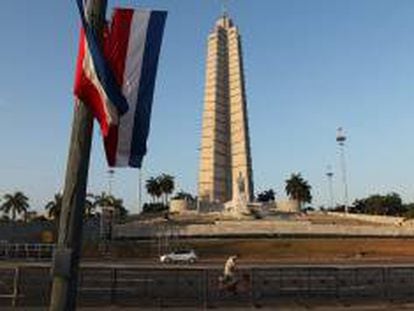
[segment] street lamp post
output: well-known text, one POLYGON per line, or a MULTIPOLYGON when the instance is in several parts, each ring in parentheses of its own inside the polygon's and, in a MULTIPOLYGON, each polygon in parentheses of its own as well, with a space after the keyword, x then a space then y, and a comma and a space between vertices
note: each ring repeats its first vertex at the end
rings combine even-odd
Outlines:
POLYGON ((345 152, 345 145, 346 137, 345 135, 342 127, 339 127, 337 130, 336 140, 338 144, 340 153, 340 159, 342 175, 342 179, 344 190, 344 205, 345 213, 348 213, 348 204, 349 206, 348 197, 348 190, 346 169, 345 152))
POLYGON ((332 210, 334 206, 333 188, 333 177, 334 173, 332 171, 332 167, 329 165, 327 168, 326 177, 327 175, 328 180, 328 184, 329 202, 329 206, 332 210))
POLYGON ((115 171, 112 169, 110 169, 107 171, 108 175, 108 194, 111 195, 112 195, 112 190, 114 175, 115 171))
MULTIPOLYGON (((111 233, 112 231, 114 212, 112 207, 105 204, 100 206, 101 210, 100 221, 100 240, 101 238, 100 247, 101 251, 105 256, 108 252, 108 243, 111 238, 111 233)), ((108 184, 108 198, 112 199, 113 182, 114 176, 115 171, 112 169, 107 170, 108 184)))

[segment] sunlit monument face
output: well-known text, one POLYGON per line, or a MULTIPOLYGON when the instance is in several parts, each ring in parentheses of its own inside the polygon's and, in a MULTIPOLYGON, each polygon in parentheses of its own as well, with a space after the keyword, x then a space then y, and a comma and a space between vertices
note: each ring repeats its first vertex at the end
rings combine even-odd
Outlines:
POLYGON ((250 147, 248 128, 248 117, 247 113, 240 34, 230 18, 225 14, 217 21, 214 29, 208 38, 208 48, 206 68, 203 122, 201 144, 199 179, 198 189, 200 199, 204 201, 217 202, 226 202, 232 200, 237 193, 241 177, 244 183, 244 189, 248 201, 253 200, 253 186, 250 147))

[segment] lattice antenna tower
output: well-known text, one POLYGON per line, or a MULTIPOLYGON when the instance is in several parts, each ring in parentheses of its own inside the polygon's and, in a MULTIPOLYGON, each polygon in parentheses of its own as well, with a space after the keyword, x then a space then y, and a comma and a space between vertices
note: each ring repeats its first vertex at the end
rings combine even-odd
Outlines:
POLYGON ((344 190, 344 207, 345 213, 348 213, 348 204, 349 206, 348 193, 347 172, 346 166, 345 155, 345 142, 347 138, 342 127, 337 128, 336 141, 337 142, 340 150, 340 158, 342 174, 342 179, 344 190))

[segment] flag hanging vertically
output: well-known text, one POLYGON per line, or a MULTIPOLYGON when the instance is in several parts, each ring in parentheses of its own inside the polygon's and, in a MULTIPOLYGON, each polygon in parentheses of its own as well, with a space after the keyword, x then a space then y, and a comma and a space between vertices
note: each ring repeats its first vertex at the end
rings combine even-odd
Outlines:
MULTIPOLYGON (((89 106, 100 124, 103 135, 107 160, 109 165, 120 167, 124 166, 141 167, 142 160, 147 150, 146 143, 149 131, 152 104, 158 60, 167 12, 159 11, 124 9, 116 8, 114 12, 110 23, 106 28, 102 48, 97 42, 96 36, 89 31, 87 23, 83 20, 83 30, 81 34, 75 81, 75 95, 89 106)), ((82 0, 77 1, 82 16, 84 13, 82 0)))
POLYGON ((97 35, 90 26, 86 20, 86 16, 84 0, 77 0, 82 23, 80 38, 74 89, 76 97, 89 106, 93 113, 100 123, 104 137, 107 135, 109 124, 117 123, 118 115, 125 113, 128 109, 128 105, 123 95, 119 86, 115 80, 113 72, 102 48, 105 44, 107 33, 106 29, 102 41, 97 35))
POLYGON ((113 16, 108 38, 105 45, 105 51, 116 77, 128 104, 128 111, 120 118, 117 126, 111 126, 108 137, 105 142, 108 161, 111 166, 125 166, 140 167, 142 159, 146 152, 146 143, 149 131, 152 104, 158 60, 166 16, 166 12, 123 9, 116 9, 113 16))

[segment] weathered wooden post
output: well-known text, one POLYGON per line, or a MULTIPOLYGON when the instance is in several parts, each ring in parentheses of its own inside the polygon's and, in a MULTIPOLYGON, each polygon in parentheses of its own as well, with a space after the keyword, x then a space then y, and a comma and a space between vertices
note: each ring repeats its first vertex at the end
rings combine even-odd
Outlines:
MULTIPOLYGON (((60 220, 58 243, 56 248, 53 266, 53 281, 50 308, 51 311, 76 310, 77 279, 80 253, 82 244, 82 218, 85 201, 93 127, 93 117, 91 112, 86 105, 78 101, 75 106, 70 145, 67 165, 60 220)), ((97 34, 101 34, 104 25, 107 0, 89 0, 86 9, 86 19, 97 34)))

